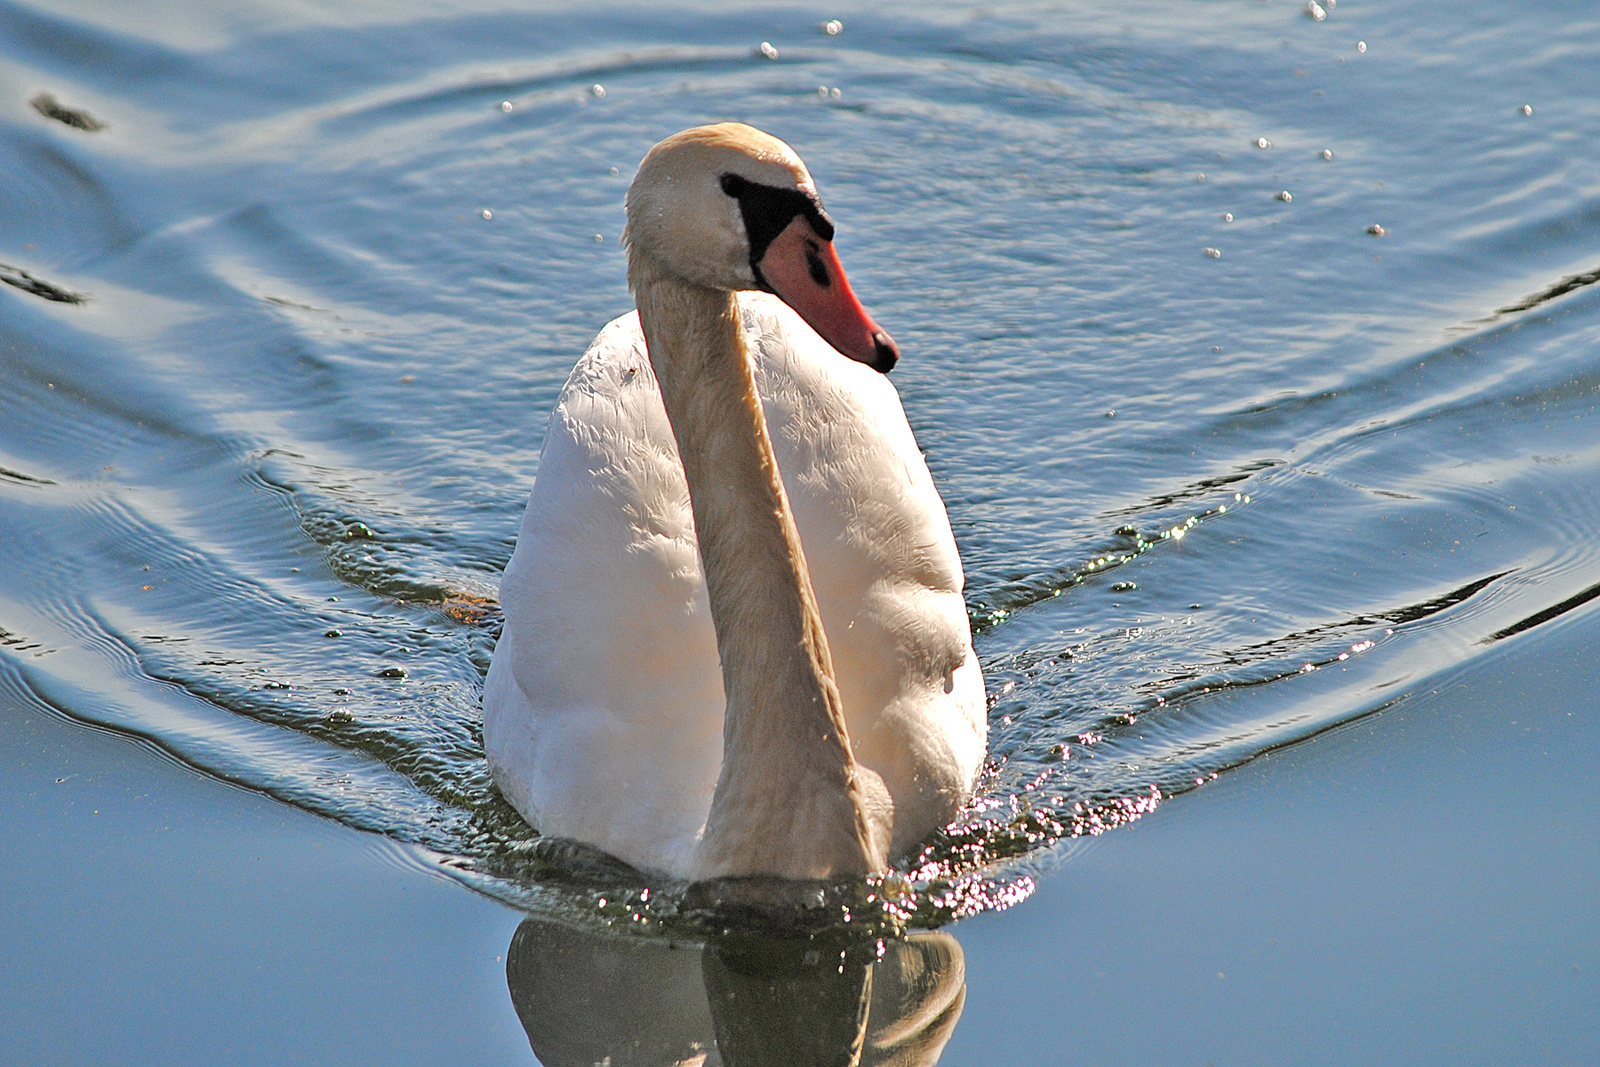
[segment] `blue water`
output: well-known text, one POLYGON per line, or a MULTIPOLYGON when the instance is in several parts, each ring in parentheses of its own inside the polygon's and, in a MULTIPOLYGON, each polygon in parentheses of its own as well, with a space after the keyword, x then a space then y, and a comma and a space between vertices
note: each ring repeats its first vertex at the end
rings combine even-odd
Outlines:
POLYGON ((991 699, 991 761, 970 812, 893 881, 922 926, 1023 899, 1079 838, 1117 827, 1266 752, 1372 713, 1506 641, 1529 642, 1600 591, 1600 425, 1600 26, 1582 6, 1340 2, 1319 22, 1290 2, 789 8, 501 9, 489 4, 293 7, 170 3, 158 12, 87 2, 0 8, 0 366, 0 668, 66 716, 147 738, 203 771, 407 845, 414 859, 549 920, 674 929, 671 893, 577 885, 528 846, 533 834, 491 791, 479 740, 479 692, 498 624, 494 595, 535 470, 545 417, 573 361, 600 325, 629 308, 619 238, 622 194, 643 151, 667 133, 705 121, 740 118, 789 140, 817 177, 857 292, 906 354, 893 377, 951 512, 991 699))

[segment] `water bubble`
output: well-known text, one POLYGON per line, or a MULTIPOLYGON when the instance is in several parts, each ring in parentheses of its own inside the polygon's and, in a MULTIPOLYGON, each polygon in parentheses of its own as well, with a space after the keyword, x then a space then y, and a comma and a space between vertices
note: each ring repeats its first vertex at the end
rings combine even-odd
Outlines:
POLYGON ((620 172, 618 167, 613 166, 608 169, 609 175, 614 177, 619 175, 620 172))
POLYGON ((1271 147, 1271 141, 1265 137, 1258 137, 1254 142, 1255 146, 1260 149, 1267 149, 1271 147))
POLYGON ((1387 231, 1381 224, 1375 223, 1370 225, 1365 229, 1368 234, 1381 237, 1385 235, 1387 231))
POLYGON ((1525 104, 1519 109, 1524 116, 1531 116, 1534 110, 1531 104, 1525 104))
POLYGON ((1334 158, 1334 154, 1332 150, 1326 148, 1320 151, 1320 157, 1325 161, 1330 161, 1334 158))
POLYGON ((763 41, 760 45, 758 50, 760 55, 770 60, 776 60, 779 56, 779 50, 769 42, 763 41))
POLYGON ((604 239, 602 234, 597 233, 593 235, 593 240, 597 243, 603 243, 604 239))
POLYGON ((602 84, 597 83, 590 86, 589 92, 596 98, 603 98, 607 95, 607 91, 602 84))
POLYGON ((1321 22, 1325 20, 1327 16, 1327 12, 1325 8, 1315 0, 1307 0, 1306 9, 1306 14, 1315 21, 1321 22))
POLYGON ((1230 223, 1234 221, 1234 215, 1230 212, 1226 212, 1221 216, 1224 223, 1230 223))
POLYGON ((510 113, 514 108, 513 102, 509 100, 503 100, 499 106, 500 110, 505 113, 510 113))
POLYGON ((480 217, 485 220, 493 220, 493 214, 491 210, 487 209, 482 209, 479 213, 480 217))
POLYGON ((1365 53, 1368 47, 1366 42, 1363 40, 1357 42, 1356 49, 1358 53, 1365 53))
POLYGON ((842 90, 837 87, 831 88, 831 97, 834 99, 840 99, 842 96, 842 90))
POLYGON ((1204 248, 1204 254, 1211 258, 1220 259, 1223 253, 1217 248, 1208 246, 1204 248))
POLYGON ((1206 176, 1203 172, 1201 173, 1197 173, 1194 180, 1197 182, 1206 182, 1206 176))
POLYGON ((1286 203, 1291 202, 1293 198, 1291 192, 1284 190, 1276 194, 1276 198, 1286 203))
POLYGON ((817 90, 818 96, 824 98, 829 97, 829 88, 826 86, 819 86, 817 90))
POLYGON ((830 36, 836 36, 842 33, 844 27, 840 20, 834 19, 826 22, 821 25, 822 32, 830 36))

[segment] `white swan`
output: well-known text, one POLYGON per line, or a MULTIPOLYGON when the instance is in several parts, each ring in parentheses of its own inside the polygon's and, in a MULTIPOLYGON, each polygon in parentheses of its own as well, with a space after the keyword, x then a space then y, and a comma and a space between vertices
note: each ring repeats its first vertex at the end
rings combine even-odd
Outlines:
POLYGON ((505 621, 484 691, 484 740, 494 779, 507 800, 544 834, 578 839, 647 870, 685 879, 748 875, 819 879, 874 872, 949 820, 970 793, 986 744, 984 690, 961 595, 963 575, 946 514, 886 372, 898 352, 854 298, 831 244, 833 229, 806 168, 788 145, 746 125, 722 124, 688 130, 659 143, 645 158, 627 196, 629 280, 640 310, 606 325, 572 372, 551 418, 520 537, 500 588, 505 621))

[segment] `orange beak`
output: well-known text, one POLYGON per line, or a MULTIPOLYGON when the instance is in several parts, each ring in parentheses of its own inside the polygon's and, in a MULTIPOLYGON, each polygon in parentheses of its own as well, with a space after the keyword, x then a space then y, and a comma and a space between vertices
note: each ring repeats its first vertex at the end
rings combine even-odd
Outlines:
POLYGON ((797 216, 769 243, 760 261, 755 264, 758 278, 794 310, 828 343, 842 354, 887 374, 899 357, 898 347, 867 313, 852 290, 831 242, 818 236, 805 216, 797 216))

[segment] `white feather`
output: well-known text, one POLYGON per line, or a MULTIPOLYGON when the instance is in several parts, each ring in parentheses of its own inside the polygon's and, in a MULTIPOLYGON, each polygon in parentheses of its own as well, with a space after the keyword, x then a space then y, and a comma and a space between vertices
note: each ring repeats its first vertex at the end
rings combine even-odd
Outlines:
MULTIPOLYGON (((572 372, 550 421, 528 510, 500 591, 506 624, 484 690, 485 742, 496 782, 508 801, 543 833, 583 840, 646 870, 688 879, 721 767, 724 706, 721 672, 684 476, 635 312, 606 325, 572 372)), ((894 803, 894 849, 903 852, 948 820, 969 793, 986 747, 985 700, 961 594, 963 575, 946 513, 888 378, 833 351, 785 304, 762 293, 740 293, 739 302, 764 412, 826 631, 855 758, 882 778, 894 803)))

